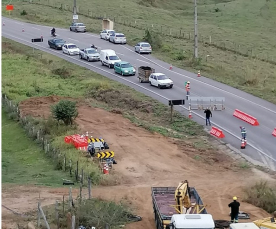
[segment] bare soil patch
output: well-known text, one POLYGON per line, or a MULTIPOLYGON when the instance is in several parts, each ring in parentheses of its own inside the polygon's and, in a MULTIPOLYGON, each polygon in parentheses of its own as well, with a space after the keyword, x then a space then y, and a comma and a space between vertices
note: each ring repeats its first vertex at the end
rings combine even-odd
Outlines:
MULTIPOLYGON (((191 156, 200 154, 197 149, 192 148, 189 144, 179 144, 178 140, 166 138, 158 134, 153 134, 142 128, 136 126, 120 115, 97 108, 93 108, 83 103, 78 104, 79 117, 75 120, 84 134, 87 131, 92 132, 95 137, 103 136, 109 144, 111 150, 115 151, 115 157, 118 163, 110 173, 120 180, 119 185, 113 186, 97 187, 93 189, 93 196, 111 200, 115 200, 126 199, 144 219, 140 222, 128 225, 127 228, 155 228, 151 197, 151 187, 156 186, 177 186, 179 182, 186 179, 189 180, 190 185, 196 187, 205 204, 208 212, 213 215, 214 219, 229 219, 229 210, 228 205, 234 195, 240 197, 241 205, 241 210, 251 214, 251 220, 259 219, 268 216, 266 212, 251 205, 242 202, 242 187, 256 181, 262 172, 248 169, 242 170, 232 169, 234 163, 228 156, 221 154, 217 162, 210 164, 195 159, 191 156)), ((68 188, 51 188, 29 187, 24 186, 20 187, 3 187, 3 204, 16 211, 23 212, 27 212, 36 208, 39 191, 42 199, 42 205, 54 203, 56 199, 61 199, 64 194, 68 195, 68 188)), ((46 97, 32 98, 20 104, 20 108, 21 114, 47 118, 50 114, 50 106, 59 101, 60 97, 54 96, 46 97)), ((2 208, 4 221, 10 213, 2 208)), ((268 175, 261 177, 264 179, 273 179, 268 175)), ((77 195, 77 189, 74 194, 77 195)))

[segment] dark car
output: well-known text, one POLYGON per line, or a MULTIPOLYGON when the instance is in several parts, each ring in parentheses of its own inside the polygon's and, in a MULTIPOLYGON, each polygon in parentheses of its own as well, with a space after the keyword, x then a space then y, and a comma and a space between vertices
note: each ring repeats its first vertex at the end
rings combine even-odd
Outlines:
POLYGON ((49 44, 50 48, 59 49, 61 50, 63 45, 65 44, 65 41, 63 39, 57 38, 52 38, 54 39, 49 39, 48 42, 48 46, 49 44))

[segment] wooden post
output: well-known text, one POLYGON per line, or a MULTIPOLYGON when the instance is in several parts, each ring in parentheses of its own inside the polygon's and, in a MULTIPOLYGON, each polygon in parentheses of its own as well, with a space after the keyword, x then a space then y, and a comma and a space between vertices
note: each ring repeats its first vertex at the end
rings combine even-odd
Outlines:
POLYGON ((73 215, 72 218, 72 227, 70 228, 75 229, 75 215, 73 215))
POLYGON ((65 213, 65 202, 64 198, 65 198, 63 194, 63 216, 65 213))
POLYGON ((40 216, 40 211, 39 206, 40 208, 40 202, 38 202, 37 215, 37 227, 40 228, 40 224, 41 224, 40 220, 41 214, 40 216))
POLYGON ((211 45, 212 40, 210 35, 209 38, 209 42, 211 45))
POLYGON ((173 122, 173 105, 171 105, 171 122, 173 122))
POLYGON ((78 182, 78 177, 79 165, 78 160, 77 162, 77 167, 76 172, 77 180, 78 182))
POLYGON ((71 210, 72 207, 72 187, 70 187, 69 192, 69 204, 71 210))
POLYGON ((69 163, 70 175, 72 178, 72 162, 70 158, 69 163))
POLYGON ((64 154, 64 171, 66 171, 66 158, 64 154))
POLYGON ((58 201, 56 201, 55 206, 56 222, 58 225, 58 201))
POLYGON ((80 197, 80 202, 82 199, 82 184, 80 184, 80 195, 79 193, 80 197))
POLYGON ((92 178, 88 177, 88 191, 89 199, 91 199, 91 179, 92 178))
POLYGON ((82 185, 83 183, 84 172, 82 168, 81 182, 82 185))
POLYGON ((43 208, 42 210, 41 206, 39 206, 39 209, 45 222, 46 226, 47 229, 50 229, 50 227, 47 221, 45 214, 43 212, 43 208))

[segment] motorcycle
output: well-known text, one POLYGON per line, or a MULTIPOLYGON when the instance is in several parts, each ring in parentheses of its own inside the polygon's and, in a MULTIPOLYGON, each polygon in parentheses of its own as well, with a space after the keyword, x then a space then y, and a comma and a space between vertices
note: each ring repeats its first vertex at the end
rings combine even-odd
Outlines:
POLYGON ((51 36, 54 37, 56 37, 56 33, 55 32, 51 32, 51 36))
POLYGON ((98 48, 93 44, 92 43, 91 48, 97 49, 96 50, 97 52, 98 48))

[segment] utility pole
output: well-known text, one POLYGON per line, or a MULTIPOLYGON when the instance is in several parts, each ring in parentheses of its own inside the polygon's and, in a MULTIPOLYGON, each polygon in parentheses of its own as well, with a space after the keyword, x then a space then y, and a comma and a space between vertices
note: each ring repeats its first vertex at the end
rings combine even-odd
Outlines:
MULTIPOLYGON (((73 13, 73 15, 77 15, 77 9, 76 0, 74 0, 73 13)), ((73 19, 73 22, 77 22, 77 19, 73 19)))
POLYGON ((198 58, 198 37, 197 22, 197 0, 194 0, 194 58, 198 58))

